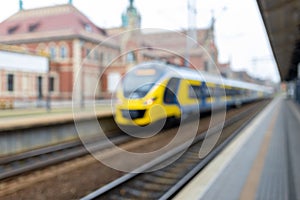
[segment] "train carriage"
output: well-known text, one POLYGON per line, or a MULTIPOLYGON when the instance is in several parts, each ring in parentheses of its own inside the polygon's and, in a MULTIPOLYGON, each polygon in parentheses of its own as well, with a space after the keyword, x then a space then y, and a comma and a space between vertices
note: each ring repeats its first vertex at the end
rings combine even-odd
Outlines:
POLYGON ((202 112, 210 110, 212 106, 216 107, 221 106, 240 105, 244 103, 264 98, 271 95, 272 89, 267 87, 250 83, 234 80, 227 79, 206 73, 197 71, 192 69, 159 62, 147 62, 134 67, 124 77, 117 91, 118 102, 116 106, 115 119, 118 124, 124 126, 144 126, 153 123, 162 119, 176 119, 185 118, 197 112, 202 112))

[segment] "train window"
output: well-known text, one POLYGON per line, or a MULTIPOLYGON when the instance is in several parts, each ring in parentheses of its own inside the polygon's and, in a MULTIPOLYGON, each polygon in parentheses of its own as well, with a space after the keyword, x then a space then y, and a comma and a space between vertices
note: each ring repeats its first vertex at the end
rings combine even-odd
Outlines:
POLYGON ((212 94, 212 90, 210 87, 210 90, 204 82, 201 87, 201 91, 202 95, 206 98, 210 98, 208 97, 212 96, 211 92, 212 94))
POLYGON ((239 90, 237 89, 232 89, 232 96, 237 96, 239 94, 239 90))
POLYGON ((207 97, 215 96, 215 88, 211 87, 208 88, 208 93, 207 97))
POLYGON ((157 68, 153 68, 145 67, 147 68, 133 70, 127 73, 127 74, 123 80, 124 97, 128 98, 140 98, 145 96, 151 89, 162 75, 162 71, 157 68))
POLYGON ((238 88, 235 89, 235 94, 236 96, 240 96, 242 93, 242 89, 238 88))
POLYGON ((189 85, 189 98, 195 98, 193 99, 197 98, 195 99, 201 99, 202 94, 201 87, 202 86, 189 85))
POLYGON ((232 90, 227 88, 225 89, 226 95, 227 96, 232 96, 232 90))
POLYGON ((180 80, 177 78, 172 78, 168 83, 165 90, 164 97, 164 103, 169 104, 176 104, 178 103, 176 95, 179 83, 180 80))
POLYGON ((225 96, 225 92, 227 92, 222 88, 221 88, 218 86, 216 86, 214 90, 214 96, 217 97, 225 96))
POLYGON ((246 94, 246 90, 244 89, 239 89, 238 91, 238 95, 245 95, 246 94))
POLYGON ((233 96, 233 91, 230 89, 225 89, 225 95, 228 96, 233 96))
POLYGON ((230 96, 238 96, 242 94, 242 90, 239 88, 232 88, 231 91, 230 96))
POLYGON ((233 88, 229 89, 227 88, 225 89, 226 95, 227 96, 235 96, 239 95, 239 90, 237 88, 233 88))
POLYGON ((251 91, 248 89, 245 90, 245 95, 248 96, 250 96, 251 95, 251 91))

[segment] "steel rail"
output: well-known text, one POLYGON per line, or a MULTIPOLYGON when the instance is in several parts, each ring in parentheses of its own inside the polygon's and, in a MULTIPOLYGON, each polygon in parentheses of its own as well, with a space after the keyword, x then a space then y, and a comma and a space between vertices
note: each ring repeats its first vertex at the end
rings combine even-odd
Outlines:
MULTIPOLYGON (((138 168, 132 172, 128 173, 121 177, 115 180, 85 196, 80 199, 82 200, 87 200, 94 199, 105 194, 119 186, 139 175, 141 173, 165 161, 170 158, 186 149, 188 144, 190 144, 190 141, 188 141, 177 147, 155 159, 149 162, 138 168)), ((218 147, 213 150, 214 153, 210 153, 209 155, 205 157, 204 162, 201 160, 199 164, 186 175, 185 180, 181 180, 167 191, 166 194, 161 197, 163 199, 168 198, 174 194, 177 190, 177 189, 182 187, 186 182, 186 180, 189 180, 194 174, 200 170, 212 159, 231 141, 226 139, 227 143, 218 147)), ((249 115, 249 111, 256 109, 252 106, 245 111, 237 115, 230 118, 225 121, 224 128, 228 127, 232 124, 249 115)), ((207 131, 202 133, 195 138, 193 142, 190 146, 191 146, 203 140, 208 132, 207 131)), ((207 136, 209 137, 213 135, 223 127, 219 124, 214 127, 215 131, 210 133, 212 134, 207 136)), ((242 130, 248 123, 244 123, 238 130, 242 130)), ((231 137, 230 135, 231 140, 239 131, 235 131, 231 137)), ((251 119, 255 118, 253 116, 251 119)))
MULTIPOLYGON (((56 145, 52 147, 49 147, 41 149, 34 150, 27 153, 23 153, 23 154, 1 159, 0 170, 0 180, 3 179, 18 175, 23 173, 42 168, 59 163, 79 157, 85 155, 89 153, 81 143, 80 141, 78 142, 72 142, 65 144, 56 145), (6 170, 6 168, 10 168, 6 170)), ((99 151, 111 146, 111 143, 96 141, 94 145, 90 144, 93 151, 99 151)), ((110 141, 119 144, 127 141, 131 138, 125 135, 120 135, 110 139, 110 141)))
MULTIPOLYGON (((227 138, 219 145, 214 149, 194 167, 194 168, 172 187, 162 196, 158 199, 163 200, 168 199, 175 195, 180 189, 184 186, 196 175, 212 160, 232 141, 250 122, 254 119, 256 115, 252 115, 250 119, 245 122, 227 138)), ((233 118, 231 123, 233 123, 237 121, 237 116, 233 118)), ((246 115, 246 112, 242 113, 246 115)))

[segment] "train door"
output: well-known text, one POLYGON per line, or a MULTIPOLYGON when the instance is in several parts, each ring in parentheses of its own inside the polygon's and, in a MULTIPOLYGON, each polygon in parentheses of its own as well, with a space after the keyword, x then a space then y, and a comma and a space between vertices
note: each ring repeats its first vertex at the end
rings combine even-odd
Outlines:
POLYGON ((180 115, 180 105, 177 97, 180 80, 179 78, 171 78, 166 86, 166 88, 164 92, 163 101, 165 105, 166 110, 168 117, 173 116, 179 117, 180 115))
POLYGON ((171 78, 168 83, 165 90, 164 97, 164 103, 167 104, 177 104, 177 105, 179 104, 178 101, 177 97, 178 87, 180 80, 177 78, 171 78))
POLYGON ((209 91, 205 82, 203 81, 201 85, 201 95, 202 93, 201 98, 201 107, 205 107, 207 104, 207 103, 206 99, 209 98, 210 94, 209 96, 209 91))
POLYGON ((225 90, 223 88, 222 89, 220 85, 216 85, 214 89, 214 93, 215 103, 217 104, 221 104, 222 102, 222 97, 226 96, 225 95, 225 90))

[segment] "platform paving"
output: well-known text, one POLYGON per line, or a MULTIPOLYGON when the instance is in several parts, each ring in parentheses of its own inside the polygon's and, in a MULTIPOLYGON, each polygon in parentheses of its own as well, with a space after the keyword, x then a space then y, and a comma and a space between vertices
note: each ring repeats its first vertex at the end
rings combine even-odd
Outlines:
POLYGON ((231 146, 227 148, 210 164, 189 183, 174 199, 215 199, 225 200, 240 199, 277 200, 286 199, 296 200, 300 199, 300 175, 299 171, 300 167, 300 111, 299 106, 292 101, 280 96, 273 100, 271 104, 232 142, 231 146), (218 159, 223 161, 216 162, 218 159))

